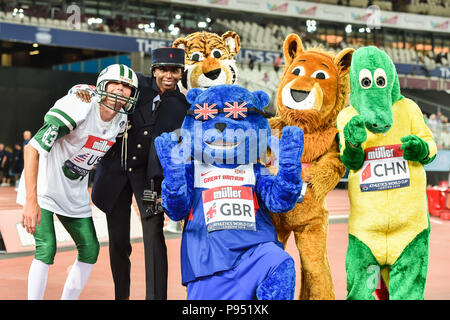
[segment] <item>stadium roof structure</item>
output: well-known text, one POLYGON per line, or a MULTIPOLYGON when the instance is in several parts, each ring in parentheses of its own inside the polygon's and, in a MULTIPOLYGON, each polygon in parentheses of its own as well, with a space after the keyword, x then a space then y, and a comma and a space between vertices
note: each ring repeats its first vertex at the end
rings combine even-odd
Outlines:
POLYGON ((450 107, 449 103, 450 99, 450 93, 443 91, 428 90, 414 89, 402 88, 401 91, 404 96, 409 98, 415 101, 420 107, 422 111, 428 114, 436 113, 437 111, 441 111, 444 116, 450 117, 450 107))

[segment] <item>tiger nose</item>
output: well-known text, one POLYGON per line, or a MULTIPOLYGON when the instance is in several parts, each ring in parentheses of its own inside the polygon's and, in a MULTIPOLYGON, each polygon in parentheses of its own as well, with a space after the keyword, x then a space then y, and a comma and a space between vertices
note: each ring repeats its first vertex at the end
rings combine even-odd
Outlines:
POLYGON ((216 69, 206 73, 204 75, 208 78, 212 80, 213 80, 217 79, 220 74, 221 70, 220 68, 218 69, 216 69))
POLYGON ((226 124, 224 123, 217 122, 219 123, 215 123, 215 127, 219 132, 223 132, 226 127, 226 124))

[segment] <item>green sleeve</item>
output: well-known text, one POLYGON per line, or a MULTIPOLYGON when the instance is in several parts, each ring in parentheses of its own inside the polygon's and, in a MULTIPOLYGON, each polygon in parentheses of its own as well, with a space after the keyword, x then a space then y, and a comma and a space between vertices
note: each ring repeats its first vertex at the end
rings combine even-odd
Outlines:
POLYGON ((66 135, 72 131, 76 126, 75 122, 67 115, 63 116, 58 116, 58 113, 54 107, 44 116, 44 124, 38 131, 33 138, 34 138, 41 148, 47 152, 49 152, 53 146, 56 140, 66 135), (64 119, 61 118, 64 117, 64 119))

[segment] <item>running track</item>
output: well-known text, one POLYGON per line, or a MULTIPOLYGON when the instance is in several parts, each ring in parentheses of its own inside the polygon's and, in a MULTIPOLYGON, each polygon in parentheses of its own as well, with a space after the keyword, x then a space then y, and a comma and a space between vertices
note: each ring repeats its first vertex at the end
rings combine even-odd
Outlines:
MULTIPOLYGON (((330 212, 330 221, 328 241, 328 253, 335 287, 336 299, 345 299, 346 291, 345 258, 347 243, 347 228, 346 217, 349 207, 347 190, 336 189, 327 196, 327 205, 330 212)), ((450 231, 450 222, 431 217, 431 226, 430 255, 428 277, 425 294, 426 299, 433 300, 450 300, 450 294, 450 231)), ((22 300, 27 298, 27 277, 30 264, 33 258, 33 253, 17 254, 0 253, 0 300, 22 300)), ((109 256, 107 244, 102 244, 98 261, 80 298, 84 300, 107 300, 114 299, 112 278, 109 265, 109 256)), ((182 300, 186 298, 185 289, 181 284, 179 249, 180 245, 180 236, 166 232, 166 240, 168 251, 169 261, 168 300, 182 300)), ((68 271, 76 256, 76 251, 72 249, 59 250, 55 259, 55 264, 50 268, 45 299, 59 299, 68 271)), ((142 300, 145 296, 143 245, 141 241, 133 242, 133 251, 131 257, 131 300, 142 300)), ((13 188, 4 188, 0 189, 0 214, 9 210, 21 208, 14 203, 15 195, 13 188)), ((294 258, 297 270, 296 299, 299 285, 299 269, 300 263, 292 235, 287 246, 287 250, 294 258)))

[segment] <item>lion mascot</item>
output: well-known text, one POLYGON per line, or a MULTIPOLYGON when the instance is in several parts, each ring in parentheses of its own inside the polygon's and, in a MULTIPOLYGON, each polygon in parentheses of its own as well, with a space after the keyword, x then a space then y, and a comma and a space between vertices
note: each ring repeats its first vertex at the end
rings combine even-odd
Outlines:
POLYGON ((333 190, 345 172, 345 167, 340 160, 336 123, 337 114, 347 105, 349 90, 348 76, 352 55, 355 49, 345 48, 336 55, 317 49, 304 50, 301 39, 295 34, 290 34, 284 41, 284 53, 285 65, 276 96, 277 115, 269 120, 274 135, 278 135, 285 126, 299 126, 304 132, 304 151, 301 159, 303 171, 302 176, 304 183, 301 197, 297 201, 296 206, 286 215, 272 215, 272 219, 277 231, 279 240, 286 246, 289 236, 293 231, 301 262, 301 284, 299 299, 304 300, 334 299, 335 295, 327 253, 328 213, 325 201, 326 194, 333 190))
POLYGON ((171 46, 185 49, 185 71, 180 82, 184 90, 188 90, 192 88, 208 88, 215 85, 228 84, 235 84, 237 80, 238 72, 234 58, 240 50, 240 40, 239 36, 236 32, 228 31, 221 36, 214 33, 206 32, 198 32, 192 33, 183 38, 177 38, 171 46))

